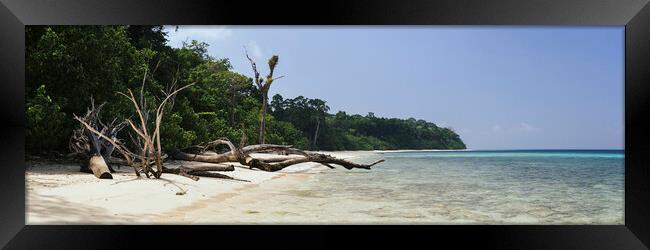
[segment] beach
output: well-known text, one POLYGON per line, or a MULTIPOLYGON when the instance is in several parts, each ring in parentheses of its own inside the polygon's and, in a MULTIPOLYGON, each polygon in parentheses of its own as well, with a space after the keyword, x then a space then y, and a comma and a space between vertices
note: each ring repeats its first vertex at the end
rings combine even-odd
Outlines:
MULTIPOLYGON (((234 163, 235 171, 222 173, 243 181, 202 177, 197 181, 178 175, 165 174, 159 179, 138 178, 129 167, 123 167, 113 174, 113 179, 99 179, 91 174, 79 172, 79 166, 74 164, 29 162, 26 171, 26 224, 32 225, 47 224, 183 224, 197 223, 202 224, 223 224, 245 222, 264 222, 257 219, 263 209, 255 209, 245 203, 230 205, 232 199, 249 200, 253 203, 263 200, 271 200, 270 192, 280 192, 321 172, 330 169, 316 163, 305 163, 294 165, 277 172, 255 171, 234 163), (213 207, 218 211, 211 211, 213 207)), ((350 152, 327 152, 333 156, 349 159, 373 153, 348 151, 350 152)), ((194 162, 172 161, 165 164, 170 167, 183 165, 188 166, 200 163, 194 162)), ((290 212, 282 211, 270 211, 280 220, 290 212)), ((273 155, 252 154, 258 158, 273 157, 273 155)))
MULTIPOLYGON (((237 166, 233 172, 220 172, 250 182, 202 177, 199 181, 172 174, 164 174, 161 179, 136 178, 130 168, 123 168, 110 180, 100 180, 92 175, 78 172, 79 166, 67 164, 37 164, 27 169, 27 224, 493 224, 576 224, 623 225, 623 152, 598 150, 466 151, 403 150, 399 151, 366 151, 324 152, 359 163, 367 163, 379 159, 387 160, 370 170, 360 169, 347 170, 341 167, 331 169, 316 163, 301 163, 276 172, 266 172, 237 166)), ((198 163, 170 161, 165 166, 189 165, 198 163)), ((273 155, 257 154, 256 157, 265 158, 273 155)))

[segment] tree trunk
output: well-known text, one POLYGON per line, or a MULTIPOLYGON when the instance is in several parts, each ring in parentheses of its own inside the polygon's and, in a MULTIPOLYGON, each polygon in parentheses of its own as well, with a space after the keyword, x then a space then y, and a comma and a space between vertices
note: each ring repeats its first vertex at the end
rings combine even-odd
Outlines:
POLYGON ((231 103, 230 121, 231 126, 234 126, 235 124, 235 103, 236 93, 234 89, 232 90, 231 103))
POLYGON ((369 169, 373 166, 384 161, 383 159, 374 162, 370 164, 359 164, 351 162, 346 160, 333 157, 329 155, 314 153, 308 153, 307 156, 298 158, 293 158, 282 161, 269 162, 267 161, 252 158, 246 160, 246 165, 251 168, 255 168, 260 169, 266 171, 273 172, 281 170, 289 166, 301 163, 309 162, 313 162, 320 163, 330 168, 334 168, 329 164, 334 164, 342 166, 349 170, 354 168, 369 169))
POLYGON ((172 156, 177 159, 182 160, 215 163, 237 162, 250 168, 255 168, 267 171, 277 171, 292 165, 307 162, 314 162, 322 164, 330 168, 333 168, 332 164, 340 165, 347 169, 359 168, 364 169, 369 169, 373 166, 385 160, 379 160, 369 164, 359 164, 355 163, 328 155, 312 152, 308 152, 282 145, 263 144, 257 145, 251 145, 244 147, 236 148, 232 143, 225 139, 220 139, 209 144, 225 144, 229 146, 231 151, 225 153, 213 155, 197 154, 192 154, 176 151, 172 156), (249 154, 266 152, 281 153, 278 157, 263 159, 258 159, 249 154), (287 154, 295 154, 292 156, 287 154))
POLYGON ((104 179, 113 179, 112 174, 111 176, 110 170, 104 159, 101 155, 95 155, 90 158, 89 162, 88 167, 97 178, 104 179))
POLYGON ((261 112, 259 140, 259 144, 265 144, 265 134, 266 116, 267 102, 268 96, 268 92, 265 92, 261 94, 263 94, 262 103, 262 108, 261 112))
POLYGON ((239 161, 238 157, 234 154, 229 152, 228 153, 213 155, 190 154, 185 153, 180 151, 177 151, 172 154, 174 158, 179 160, 194 161, 210 163, 238 162, 239 161))
POLYGON ((227 179, 241 181, 250 182, 246 180, 237 179, 233 177, 226 175, 218 173, 210 172, 213 171, 234 171, 234 165, 220 165, 211 164, 207 165, 200 165, 192 167, 181 166, 178 168, 169 168, 163 167, 163 172, 168 173, 175 174, 189 178, 198 182, 199 176, 217 178, 227 179))
POLYGON ((318 135, 320 122, 320 119, 317 119, 317 124, 314 136, 312 149, 315 149, 316 147, 318 135))

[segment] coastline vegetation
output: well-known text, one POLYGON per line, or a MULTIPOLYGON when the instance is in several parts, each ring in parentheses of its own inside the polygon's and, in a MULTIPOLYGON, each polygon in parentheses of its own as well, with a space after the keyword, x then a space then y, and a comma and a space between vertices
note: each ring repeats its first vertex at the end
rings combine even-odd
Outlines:
MULTIPOLYGON (((179 86, 193 85, 179 92, 167 107, 164 120, 160 125, 160 144, 165 152, 210 142, 218 138, 229 138, 237 145, 241 137, 253 141, 260 137, 260 115, 265 105, 267 89, 257 87, 253 77, 247 76, 250 72, 234 72, 228 58, 213 58, 207 52, 208 44, 197 41, 186 42, 180 49, 169 46, 162 26, 26 26, 26 117, 27 121, 26 146, 28 154, 50 151, 68 152, 70 136, 79 125, 73 116, 85 114, 92 98, 96 104, 107 102, 102 111, 102 117, 110 121, 114 118, 120 121, 134 117, 131 101, 116 94, 131 89, 138 93, 142 90, 142 98, 154 112, 161 100, 160 93, 166 91, 167 83, 174 82, 179 86)), ((330 113, 326 101, 299 96, 293 99, 275 95, 268 105, 262 144, 292 145, 297 149, 317 150, 429 149, 465 149, 464 143, 452 129, 439 127, 425 120, 375 117, 373 113, 352 115, 344 112, 330 113)), ((280 61, 275 56, 275 64, 282 65, 280 61)))

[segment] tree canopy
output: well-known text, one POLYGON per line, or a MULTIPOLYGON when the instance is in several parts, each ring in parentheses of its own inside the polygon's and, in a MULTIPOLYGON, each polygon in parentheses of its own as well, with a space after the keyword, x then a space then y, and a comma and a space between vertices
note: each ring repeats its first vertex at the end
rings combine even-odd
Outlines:
MULTIPOLYGON (((251 77, 233 70, 228 58, 212 58, 207 52, 208 44, 198 41, 186 42, 180 49, 168 46, 163 26, 26 26, 26 58, 27 134, 26 141, 28 153, 43 150, 65 151, 72 132, 79 125, 72 117, 84 113, 93 98, 96 104, 106 102, 101 119, 108 120, 130 118, 133 114, 129 101, 115 93, 129 89, 142 90, 148 111, 153 113, 163 97, 162 93, 174 85, 183 86, 191 83, 195 84, 177 95, 173 103, 169 104, 161 127, 162 143, 165 150, 179 149, 225 137, 237 142, 242 137, 257 138, 260 125, 259 120, 263 96, 251 77), (141 81, 147 73, 145 84, 141 81)), ((326 150, 396 149, 463 149, 465 145, 456 133, 448 128, 441 128, 427 121, 412 119, 379 118, 370 113, 365 116, 342 113, 330 114, 326 101, 299 96, 290 100, 276 94, 271 101, 266 123, 266 143, 292 145, 296 148, 326 150)), ((129 138, 129 134, 121 134, 119 138, 129 138)))

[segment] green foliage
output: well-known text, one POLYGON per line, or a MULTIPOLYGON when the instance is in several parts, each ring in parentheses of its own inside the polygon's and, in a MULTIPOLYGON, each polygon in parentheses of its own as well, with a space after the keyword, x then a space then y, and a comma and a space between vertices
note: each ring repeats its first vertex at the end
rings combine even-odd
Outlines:
POLYGON ((26 115, 27 121, 26 146, 27 150, 47 150, 53 148, 57 148, 65 146, 67 141, 65 136, 68 129, 65 122, 68 118, 61 110, 61 104, 54 102, 51 97, 47 95, 45 85, 42 85, 36 89, 34 97, 29 99, 27 103, 27 110, 26 115))
MULTIPOLYGON (((31 47, 26 48, 26 74, 27 92, 30 93, 42 83, 47 83, 51 96, 55 99, 61 99, 66 98, 69 102, 62 108, 65 113, 74 113, 79 114, 85 112, 91 94, 99 103, 113 99, 113 92, 119 90, 124 90, 132 76, 131 72, 142 67, 141 65, 152 52, 147 53, 138 53, 130 43, 125 27, 119 26, 54 26, 52 27, 41 27, 41 35, 31 47)), ((36 31, 36 27, 26 32, 36 31)))
MULTIPOLYGON (((151 120, 159 102, 171 85, 184 86, 191 83, 196 84, 178 93, 174 101, 167 105, 161 126, 161 138, 164 151, 179 149, 225 137, 236 143, 244 136, 253 144, 258 136, 262 94, 250 78, 234 71, 228 58, 215 58, 208 55, 208 44, 197 41, 186 42, 180 49, 169 46, 162 26, 26 26, 26 50, 27 138, 27 149, 33 153, 38 150, 65 150, 73 128, 80 125, 71 116, 85 113, 92 96, 96 103, 108 102, 101 113, 105 120, 138 119, 132 103, 126 98, 115 93, 131 89, 138 100, 142 89, 151 120), (147 77, 143 88, 143 78, 146 71, 147 77)), ((348 115, 343 112, 328 114, 329 108, 323 100, 300 97, 285 100, 278 94, 272 98, 267 118, 266 143, 293 145, 305 149, 338 150, 420 148, 465 148, 463 142, 451 129, 438 127, 433 123, 412 119, 407 120, 379 118, 370 113, 366 116, 348 115)), ((125 128, 119 137, 128 142, 132 132, 125 128)), ((278 64, 278 56, 272 56, 267 63, 271 69, 278 64)))
POLYGON ((168 116, 166 120, 161 125, 161 145, 163 145, 165 151, 176 149, 182 149, 191 146, 192 144, 197 138, 195 131, 189 131, 182 128, 181 125, 183 118, 179 114, 175 113, 168 116))
POLYGON ((317 99, 311 99, 300 96, 293 99, 284 99, 279 95, 275 95, 271 103, 273 114, 279 119, 290 122, 297 128, 302 131, 304 136, 308 138, 312 145, 317 126, 319 134, 315 148, 325 150, 369 150, 392 149, 464 149, 465 145, 456 133, 447 128, 440 128, 432 123, 411 118, 406 120, 383 118, 376 117, 371 111, 367 116, 355 115, 349 116, 344 112, 339 112, 335 115, 327 114, 329 108, 324 101, 317 99), (319 120, 326 122, 318 124, 319 120))
POLYGON ((267 126, 266 143, 272 144, 291 145, 298 148, 308 148, 309 142, 307 138, 303 136, 301 131, 295 128, 291 123, 284 121, 279 121, 273 118, 275 117, 269 115, 267 118, 267 126))
POLYGON ((272 114, 280 120, 287 121, 301 131, 304 137, 309 138, 307 145, 311 145, 311 147, 304 147, 307 148, 317 149, 319 144, 314 147, 313 139, 321 137, 327 114, 329 108, 323 100, 317 99, 311 99, 300 96, 293 99, 288 99, 284 100, 279 94, 273 96, 271 104, 272 114))

